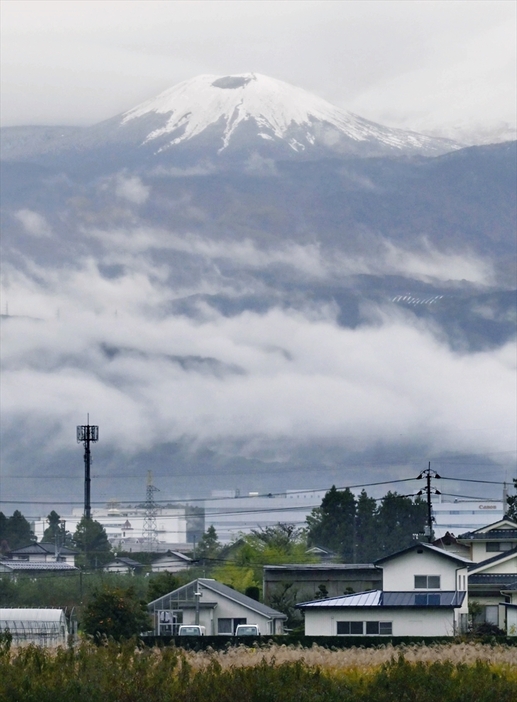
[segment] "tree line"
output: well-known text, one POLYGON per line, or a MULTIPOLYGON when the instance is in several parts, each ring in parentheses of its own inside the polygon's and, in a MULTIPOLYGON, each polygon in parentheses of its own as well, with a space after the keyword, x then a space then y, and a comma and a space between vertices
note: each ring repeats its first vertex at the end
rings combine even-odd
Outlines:
POLYGON ((314 509, 307 518, 307 538, 309 546, 319 546, 328 549, 334 553, 338 561, 346 563, 370 563, 384 556, 402 549, 414 543, 415 537, 423 540, 427 517, 427 503, 419 497, 413 498, 389 491, 380 501, 370 496, 363 490, 357 498, 349 488, 338 491, 334 485, 325 495, 320 506, 314 509))

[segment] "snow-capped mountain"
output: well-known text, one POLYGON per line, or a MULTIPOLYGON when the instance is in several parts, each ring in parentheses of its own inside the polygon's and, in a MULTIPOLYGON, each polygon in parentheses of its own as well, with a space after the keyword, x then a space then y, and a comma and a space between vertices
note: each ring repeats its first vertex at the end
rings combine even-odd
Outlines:
POLYGON ((107 160, 122 167, 161 162, 185 163, 210 160, 214 163, 231 161, 244 162, 254 155, 280 160, 301 160, 348 156, 420 155, 435 156, 460 148, 459 144, 450 140, 382 126, 341 109, 302 89, 260 74, 249 73, 229 76, 204 75, 185 81, 124 113, 91 127, 73 130, 32 128, 18 128, 2 130, 2 157, 8 160, 53 153, 67 160, 67 153, 75 159, 83 155, 92 164, 107 160))
POLYGON ((340 109, 313 94, 284 82, 259 74, 250 73, 230 76, 201 75, 191 80, 185 81, 132 109, 122 115, 121 126, 150 116, 161 117, 162 124, 145 135, 144 143, 153 144, 160 151, 191 141, 209 131, 219 141, 217 151, 221 153, 252 138, 282 145, 297 153, 321 149, 338 152, 360 152, 361 146, 380 151, 439 153, 451 150, 455 147, 453 142, 401 130, 387 128, 340 109))

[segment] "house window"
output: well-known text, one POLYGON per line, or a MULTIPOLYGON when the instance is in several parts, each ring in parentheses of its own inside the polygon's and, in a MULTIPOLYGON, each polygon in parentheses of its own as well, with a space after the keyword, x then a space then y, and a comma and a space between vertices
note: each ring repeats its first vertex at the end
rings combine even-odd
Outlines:
POLYGON ((510 542, 486 542, 486 552, 497 552, 508 551, 513 548, 513 544, 510 542))
POLYGON ((415 594, 415 606, 440 606, 441 602, 440 594, 434 594, 428 593, 430 594, 415 594))
POLYGON ((363 635, 366 628, 366 635, 392 635, 392 622, 366 621, 337 621, 337 635, 363 635))
POLYGON ((440 589, 441 576, 437 575, 414 575, 414 585, 415 589, 440 589))
POLYGON ((379 634, 382 635, 392 635, 393 631, 392 630, 392 622, 387 622, 389 621, 381 622, 383 621, 379 622, 379 634))
POLYGON ((234 635, 237 626, 243 624, 247 623, 247 618, 218 618, 218 634, 234 635))
POLYGON ((337 635, 363 635, 363 622, 351 621, 337 621, 337 635))

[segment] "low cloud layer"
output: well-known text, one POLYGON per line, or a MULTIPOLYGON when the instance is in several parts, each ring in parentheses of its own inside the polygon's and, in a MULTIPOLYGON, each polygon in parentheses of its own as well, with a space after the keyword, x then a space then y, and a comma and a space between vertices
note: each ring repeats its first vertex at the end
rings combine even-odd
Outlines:
POLYGON ((399 247, 381 238, 376 242, 376 250, 370 254, 337 254, 323 250, 319 244, 300 244, 293 241, 287 241, 275 246, 259 246, 251 239, 237 240, 211 239, 195 234, 184 234, 143 226, 133 228, 105 229, 85 229, 84 234, 101 242, 108 260, 112 261, 111 252, 119 259, 121 250, 129 251, 132 256, 153 250, 179 252, 214 262, 218 260, 230 261, 237 268, 264 269, 276 265, 287 266, 309 277, 320 280, 355 274, 384 275, 398 275, 422 281, 437 280, 464 280, 480 284, 491 284, 495 278, 491 265, 474 255, 442 252, 437 250, 425 239, 415 238, 413 251, 399 247))
POLYGON ((468 354, 455 353, 427 327, 401 315, 378 313, 375 323, 352 329, 339 327, 331 307, 290 310, 274 308, 264 313, 246 311, 228 318, 203 302, 195 319, 165 312, 176 293, 159 277, 136 271, 110 279, 104 278, 91 260, 74 271, 38 272, 38 277, 10 270, 4 293, 13 316, 4 320, 3 343, 2 421, 5 432, 18 423, 45 430, 48 451, 58 451, 69 445, 71 432, 89 410, 92 421, 102 426, 103 441, 130 454, 158 444, 186 438, 203 443, 231 443, 264 448, 283 439, 296 443, 330 440, 360 449, 379 441, 393 443, 418 439, 432 451, 514 451, 516 422, 515 347, 510 343, 494 351, 468 354))

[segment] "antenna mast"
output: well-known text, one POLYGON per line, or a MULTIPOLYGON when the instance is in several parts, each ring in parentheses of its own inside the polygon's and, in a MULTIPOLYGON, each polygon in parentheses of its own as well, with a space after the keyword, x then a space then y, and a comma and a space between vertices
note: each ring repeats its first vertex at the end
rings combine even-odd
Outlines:
POLYGON ((89 414, 87 414, 87 425, 81 425, 77 426, 77 443, 83 443, 85 451, 84 456, 85 473, 84 492, 84 517, 89 520, 91 517, 91 479, 90 475, 91 459, 90 443, 98 442, 99 436, 99 427, 95 425, 89 425, 89 414))
POLYGON ((145 513, 143 531, 143 535, 149 552, 153 550, 157 543, 157 527, 156 523, 157 505, 154 498, 154 493, 160 490, 153 485, 152 471, 148 469, 147 478, 146 498, 145 507, 145 513))

